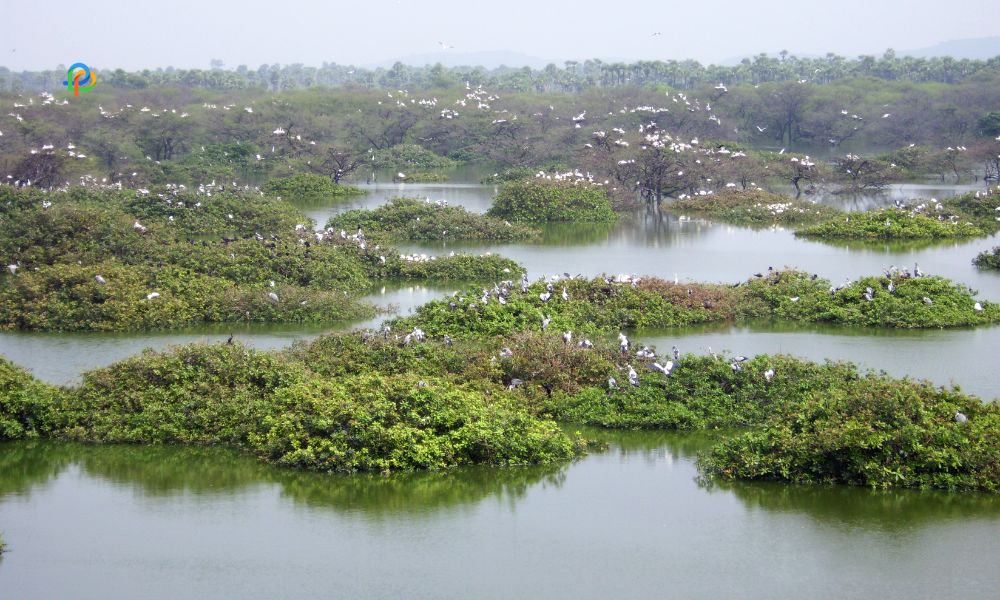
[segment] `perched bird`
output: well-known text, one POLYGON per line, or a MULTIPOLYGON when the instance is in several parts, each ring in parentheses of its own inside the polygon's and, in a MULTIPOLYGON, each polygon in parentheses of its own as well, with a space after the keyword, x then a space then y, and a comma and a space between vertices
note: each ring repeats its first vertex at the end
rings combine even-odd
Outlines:
POLYGON ((923 300, 924 304, 929 306, 933 305, 933 301, 928 297, 924 296, 922 300, 923 300))
POLYGON ((18 270, 19 266, 16 264, 9 264, 8 266, 7 264, 7 269, 12 275, 16 275, 16 271, 18 270))
POLYGON ((524 384, 524 381, 518 378, 512 378, 509 385, 508 386, 507 390, 512 390, 524 384))
POLYGON ((764 372, 764 377, 767 382, 771 382, 775 374, 775 370, 772 368, 770 368, 764 372))
POLYGON ((152 300, 152 299, 160 297, 160 293, 158 292, 152 292, 146 295, 147 300, 152 300))
POLYGON ((572 340, 572 332, 570 331, 566 331, 562 336, 562 338, 564 342, 564 344, 570 344, 572 340))
POLYGON ((551 321, 551 318, 543 315, 542 322, 541 320, 541 325, 542 331, 545 331, 549 325, 551 321))
POLYGON ((502 358, 508 358, 513 356, 513 351, 508 347, 504 347, 498 355, 502 358))
POLYGON ((675 344, 673 347, 672 345, 672 353, 674 360, 675 361, 679 360, 679 356, 680 354, 679 350, 675 344))
POLYGON ((673 361, 667 361, 665 365, 660 364, 655 362, 649 365, 649 370, 655 370, 661 372, 666 376, 670 376, 675 364, 673 361))
POLYGON ((618 389, 618 385, 616 379, 612 376, 610 376, 607 381, 608 389, 610 390, 614 390, 618 389))
POLYGON ((977 312, 981 312, 983 309, 983 308, 980 302, 976 302, 974 306, 974 310, 977 312))
POLYGON ((95 281, 99 284, 104 286, 107 282, 105 278, 99 274, 95 276, 95 281))
POLYGON ((634 387, 639 387, 639 378, 637 373, 631 365, 628 365, 629 371, 628 375, 629 383, 634 387))
POLYGON ((961 424, 967 423, 968 419, 966 415, 959 411, 954 414, 954 422, 961 424))
POLYGON ((269 299, 273 302, 278 302, 279 300, 279 296, 274 292, 269 292, 268 295, 269 299))
POLYGON ((739 362, 732 362, 730 366, 734 372, 738 372, 742 371, 742 368, 739 362))
POLYGON ((453 341, 451 337, 450 336, 446 334, 444 337, 444 341, 445 345, 450 347, 453 345, 453 341))

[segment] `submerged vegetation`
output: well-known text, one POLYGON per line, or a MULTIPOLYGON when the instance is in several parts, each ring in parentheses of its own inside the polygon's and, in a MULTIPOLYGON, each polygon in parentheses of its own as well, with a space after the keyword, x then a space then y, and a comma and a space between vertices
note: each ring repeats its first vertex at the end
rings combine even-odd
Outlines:
POLYGON ((352 210, 335 216, 328 221, 327 228, 355 231, 360 228, 367 232, 382 233, 396 239, 419 240, 514 240, 536 238, 542 233, 538 230, 521 224, 513 224, 498 218, 471 213, 462 207, 448 206, 444 203, 412 198, 395 198, 389 203, 372 210, 352 210))
POLYGON ((487 216, 523 222, 547 222, 562 221, 585 222, 602 222, 615 221, 617 216, 612 207, 604 188, 587 182, 565 181, 552 181, 539 178, 506 182, 502 184, 492 207, 487 211, 487 216))

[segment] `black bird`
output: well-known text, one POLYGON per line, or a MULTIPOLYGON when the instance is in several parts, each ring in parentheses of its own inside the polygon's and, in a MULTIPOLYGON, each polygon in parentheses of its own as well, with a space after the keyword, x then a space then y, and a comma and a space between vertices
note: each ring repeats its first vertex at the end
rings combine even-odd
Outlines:
POLYGON ((233 344, 234 335, 231 333, 227 340, 226 344, 231 345, 233 344))

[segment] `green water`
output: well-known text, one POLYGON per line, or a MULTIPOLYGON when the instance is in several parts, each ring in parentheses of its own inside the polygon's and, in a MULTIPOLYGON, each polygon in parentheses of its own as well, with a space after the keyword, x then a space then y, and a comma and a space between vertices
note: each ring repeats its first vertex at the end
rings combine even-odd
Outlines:
POLYGON ((1000 582, 994 555, 1000 535, 1000 498, 977 495, 772 485, 706 486, 698 481, 692 457, 710 442, 709 437, 639 433, 608 434, 611 448, 571 464, 542 468, 473 469, 394 476, 336 476, 280 471, 226 450, 212 448, 88 446, 44 442, 0 444, 0 526, 11 548, 0 564, 0 587, 4 598, 30 599, 73 598, 516 598, 773 597, 995 598, 1000 582))
MULTIPOLYGON (((314 475, 268 468, 251 458, 216 448, 89 446, 39 442, 0 444, 0 529, 11 550, 0 559, 0 600, 43 598, 716 598, 1000 598, 1000 498, 977 495, 772 485, 708 486, 698 480, 693 457, 711 441, 707 436, 601 432, 612 446, 574 463, 543 468, 463 470, 387 477, 314 475)), ((782 228, 755 230, 640 210, 609 226, 551 225, 542 241, 518 244, 403 244, 404 250, 500 252, 524 263, 532 277, 555 274, 639 273, 684 281, 738 281, 768 267, 796 266, 839 281, 917 262, 926 273, 948 276, 979 291, 982 298, 1000 302, 1000 275, 975 269, 970 262, 975 253, 1000 243, 997 238, 925 245, 843 245, 801 240, 782 228)), ((785 353, 816 359, 849 360, 899 376, 925 378, 991 399, 1000 396, 995 366, 1000 352, 1000 327, 957 330, 903 331, 773 323, 756 323, 636 332, 635 337, 665 349, 675 344, 684 352, 785 353)), ((377 324, 373 321, 324 326, 225 326, 146 334, 50 334, 0 333, 0 352, 49 382, 73 383, 83 371, 153 348, 193 342, 218 342, 230 336, 260 348, 281 348, 330 330, 377 324)), ((346 208, 378 205, 397 194, 443 199, 481 213, 489 206, 494 187, 459 184, 377 185, 371 195, 330 206, 304 207, 319 222, 346 208)), ((403 313, 463 286, 460 282, 406 283, 380 285, 368 298, 403 313)), ((930 187, 896 190, 896 194, 947 194, 930 187)), ((863 207, 886 199, 849 200, 863 207)))

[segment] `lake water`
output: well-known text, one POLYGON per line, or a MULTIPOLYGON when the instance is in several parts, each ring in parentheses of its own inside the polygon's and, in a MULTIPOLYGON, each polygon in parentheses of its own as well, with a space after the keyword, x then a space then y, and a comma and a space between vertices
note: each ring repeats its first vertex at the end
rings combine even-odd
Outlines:
MULTIPOLYGON (((611 447, 568 465, 541 468, 481 469, 387 477, 338 477, 290 472, 259 465, 254 459, 221 449, 100 447, 41 442, 0 443, 0 529, 11 549, 0 561, 0 598, 304 598, 717 597, 771 598, 776 597, 997 598, 1000 574, 994 563, 1000 546, 1000 498, 978 495, 742 484, 713 488, 698 481, 693 457, 711 441, 704 435, 600 432, 611 447)), ((978 290, 982 298, 1000 302, 1000 276, 971 266, 975 253, 999 244, 998 238, 941 244, 830 244, 801 240, 782 228, 755 230, 642 210, 611 226, 551 226, 542 242, 522 244, 431 243, 402 245, 402 250, 500 252, 526 265, 530 275, 636 273, 686 281, 735 282, 770 267, 794 266, 840 282, 896 264, 946 276, 978 290)), ((842 359, 996 398, 1000 327, 917 332, 784 324, 758 323, 637 332, 642 341, 698 353, 727 349, 742 354, 782 352, 814 359, 842 359)), ((235 337, 260 348, 279 348, 333 329, 372 325, 373 321, 328 327, 226 326, 152 334, 0 334, 0 352, 47 381, 72 384, 85 370, 128 357, 146 348, 235 337)), ((470 184, 378 184, 367 196, 332 206, 303 207, 319 224, 342 209, 378 206, 397 194, 443 200, 481 213, 489 207, 495 188, 470 184)), ((369 299, 402 312, 461 287, 461 283, 379 285, 369 299)), ((958 188, 910 185, 888 195, 942 198, 958 188)), ((841 201, 848 209, 886 203, 882 197, 841 201)))

